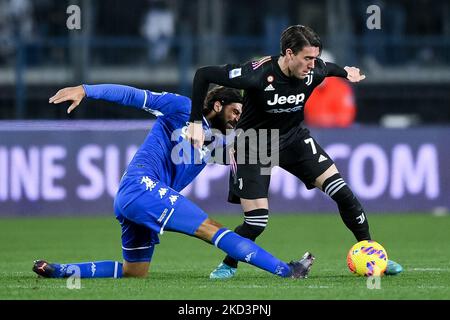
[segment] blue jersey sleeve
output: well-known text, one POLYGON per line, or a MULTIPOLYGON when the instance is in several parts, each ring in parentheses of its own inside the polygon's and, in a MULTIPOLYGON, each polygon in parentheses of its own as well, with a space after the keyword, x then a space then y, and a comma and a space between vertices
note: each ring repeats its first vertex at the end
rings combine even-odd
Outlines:
POLYGON ((189 98, 180 95, 164 92, 154 92, 147 90, 138 89, 130 86, 111 84, 89 85, 84 84, 83 87, 88 98, 105 100, 123 105, 145 110, 157 116, 161 116, 173 113, 190 113, 191 102, 189 98))

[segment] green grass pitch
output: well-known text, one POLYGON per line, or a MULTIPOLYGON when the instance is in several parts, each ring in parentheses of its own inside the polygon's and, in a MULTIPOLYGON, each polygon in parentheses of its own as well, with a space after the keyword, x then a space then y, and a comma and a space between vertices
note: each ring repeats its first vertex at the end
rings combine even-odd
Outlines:
MULTIPOLYGON (((120 226, 113 217, 89 218, 6 218, 0 220, 0 299, 134 299, 169 300, 176 299, 229 300, 272 299, 276 300, 335 299, 450 299, 450 216, 437 217, 423 214, 369 215, 372 237, 386 247, 389 257, 403 264, 404 272, 397 276, 381 277, 380 289, 368 289, 366 278, 353 276, 346 267, 346 253, 355 242, 352 235, 345 227, 337 214, 295 215, 282 215, 272 214, 266 232, 258 239, 258 243, 278 257, 286 261, 299 258, 307 249, 315 254, 316 260, 308 279, 303 280, 283 279, 241 262, 236 278, 224 281, 210 280, 208 274, 223 259, 223 253, 205 242, 179 234, 167 232, 161 236, 161 243, 155 251, 149 277, 145 279, 81 279, 81 289, 68 289, 65 279, 40 279, 31 271, 33 260, 40 258, 63 263, 99 260, 121 260, 120 226)), ((238 216, 212 216, 229 228, 234 228, 242 219, 238 216)))

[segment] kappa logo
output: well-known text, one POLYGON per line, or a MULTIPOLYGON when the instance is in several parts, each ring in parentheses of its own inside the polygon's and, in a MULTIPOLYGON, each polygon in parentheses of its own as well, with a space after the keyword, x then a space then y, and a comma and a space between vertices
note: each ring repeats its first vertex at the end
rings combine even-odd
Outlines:
POLYGON ((246 254, 245 260, 247 263, 250 262, 251 258, 257 253, 254 252, 249 253, 247 256, 246 254))
POLYGON ((67 269, 68 265, 67 267, 67 264, 61 264, 60 267, 59 272, 61 273, 65 273, 67 269))
POLYGON ((239 178, 238 180, 239 182, 239 186, 238 186, 241 191, 243 187, 243 178, 239 178))
POLYGON ((167 188, 160 188, 158 191, 161 199, 164 197, 168 190, 167 188))
POLYGON ((179 196, 177 195, 171 195, 169 198, 170 201, 173 206, 174 204, 177 200, 179 196))
POLYGON ((275 89, 272 84, 270 84, 263 90, 267 92, 268 91, 274 91, 275 89))
POLYGON ((275 269, 275 274, 280 275, 282 275, 285 268, 281 266, 277 266, 276 271, 275 269))
POLYGON ((143 176, 145 177, 142 177, 141 184, 145 184, 146 188, 146 190, 148 190, 152 191, 155 186, 156 186, 157 182, 156 182, 152 180, 147 176, 143 176))
POLYGON ((92 261, 91 263, 91 267, 92 277, 94 277, 96 270, 96 266, 92 261))

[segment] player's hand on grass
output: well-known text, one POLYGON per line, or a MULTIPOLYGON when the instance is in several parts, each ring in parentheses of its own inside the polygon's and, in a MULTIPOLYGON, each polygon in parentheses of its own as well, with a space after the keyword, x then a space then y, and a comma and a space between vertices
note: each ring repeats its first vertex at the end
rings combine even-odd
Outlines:
POLYGON ((357 82, 361 81, 365 79, 365 75, 364 75, 360 73, 360 69, 355 67, 349 67, 347 66, 343 68, 347 71, 347 79, 351 82, 357 82))
POLYGON ((187 134, 186 136, 187 140, 191 142, 195 148, 200 148, 203 146, 205 137, 202 125, 200 122, 190 122, 187 129, 187 134))
POLYGON ((67 110, 67 113, 69 113, 73 110, 80 104, 82 100, 86 95, 84 88, 80 85, 81 86, 71 87, 67 87, 60 90, 53 96, 49 98, 49 103, 59 104, 60 103, 68 101, 72 101, 72 103, 67 110))

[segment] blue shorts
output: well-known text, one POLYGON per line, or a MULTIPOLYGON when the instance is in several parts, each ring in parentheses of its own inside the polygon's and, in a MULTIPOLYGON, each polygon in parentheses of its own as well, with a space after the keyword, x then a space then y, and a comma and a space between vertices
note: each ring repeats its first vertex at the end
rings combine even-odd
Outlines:
POLYGON ((131 262, 136 262, 151 261, 155 244, 159 243, 159 234, 163 234, 164 230, 179 232, 193 236, 195 232, 199 227, 208 217, 204 211, 180 194, 163 183, 155 179, 148 176, 138 175, 125 175, 121 182, 114 203, 114 208, 115 214, 122 227, 122 247, 124 260, 131 262))

